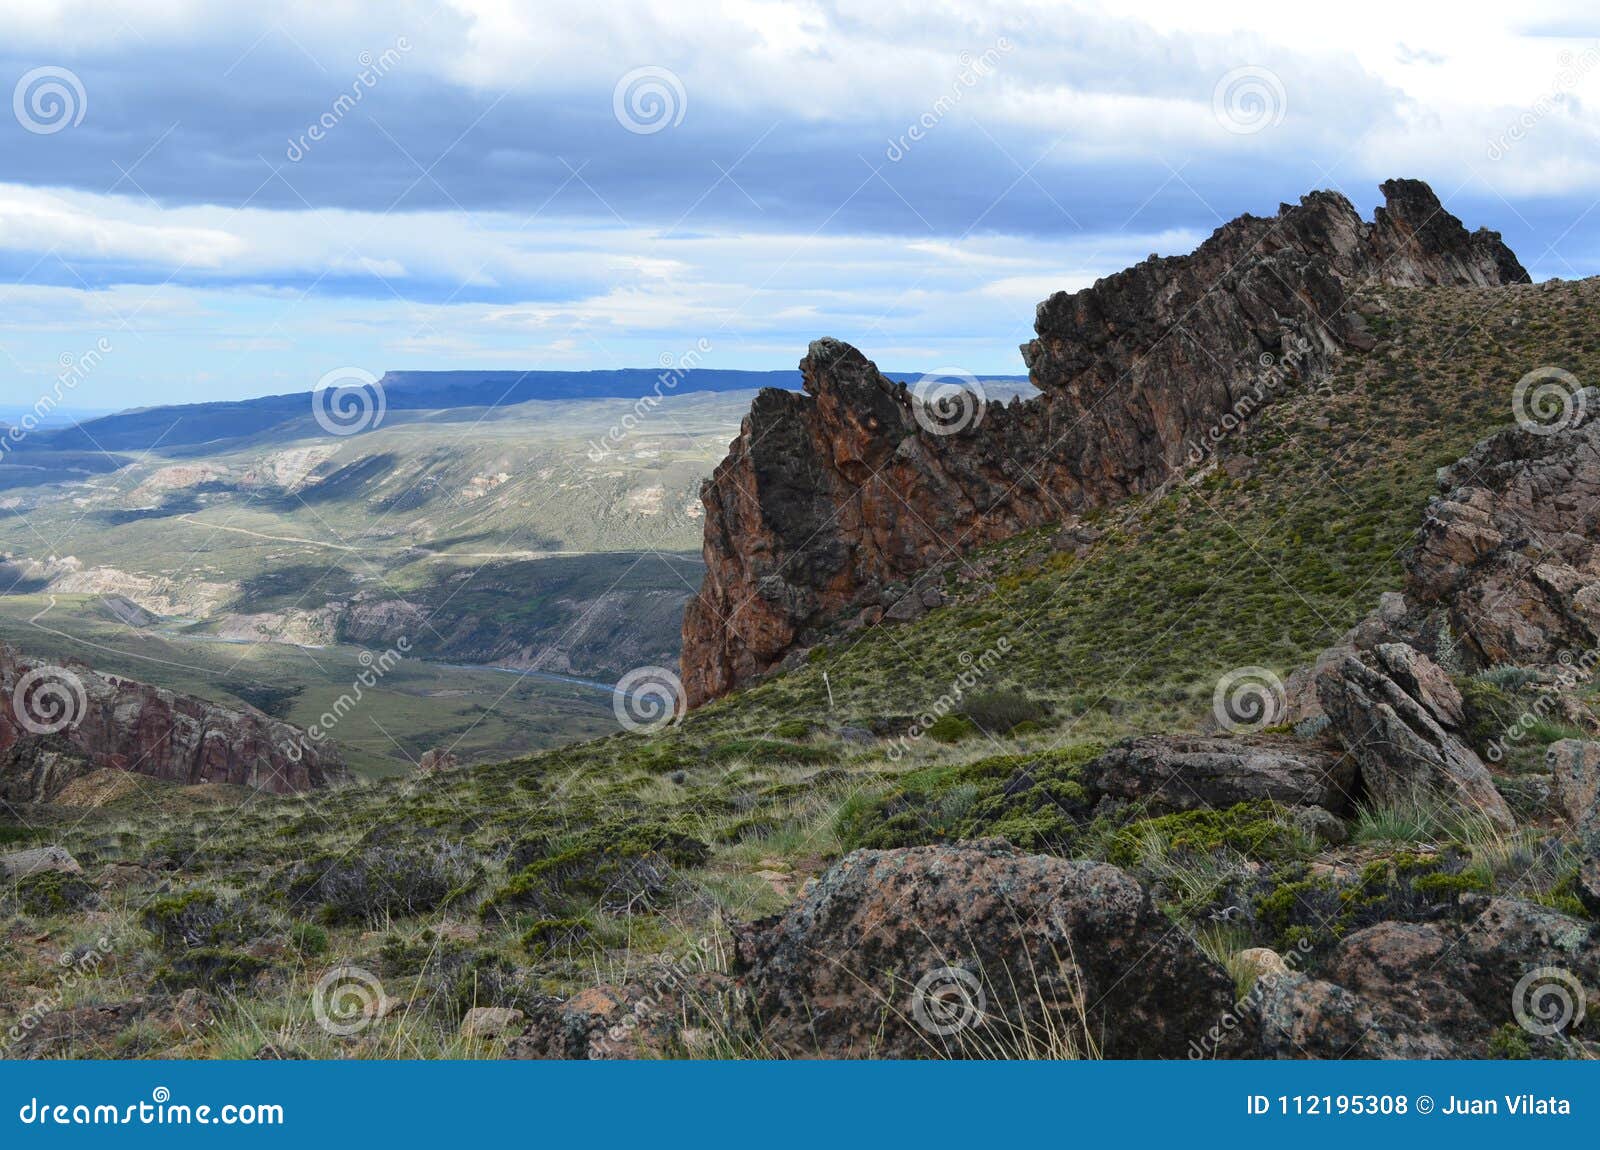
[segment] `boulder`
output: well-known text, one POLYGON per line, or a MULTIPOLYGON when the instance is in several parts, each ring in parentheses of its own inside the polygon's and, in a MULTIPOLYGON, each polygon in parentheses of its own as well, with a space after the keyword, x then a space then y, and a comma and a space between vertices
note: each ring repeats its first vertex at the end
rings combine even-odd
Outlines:
MULTIPOLYGON (((1429 503, 1418 541, 1407 557, 1408 594, 1420 610, 1442 609, 1465 645, 1482 664, 1558 665, 1600 645, 1600 418, 1600 391, 1589 387, 1550 408, 1557 421, 1547 426, 1513 427, 1490 436, 1439 475, 1440 494, 1429 503)), ((1537 418, 1539 404, 1534 400, 1523 418, 1537 418)), ((1545 384, 1561 392, 1567 388, 1553 379, 1545 384)))
POLYGON ((1600 988, 1600 928, 1536 903, 1478 896, 1462 900, 1468 922, 1382 922, 1353 933, 1341 941, 1322 969, 1327 981, 1306 980, 1266 995, 1262 1005, 1262 1044, 1268 1057, 1488 1057, 1496 1034, 1508 1025, 1520 1027, 1529 1039, 1563 1041, 1584 1017, 1587 1003, 1600 988))
POLYGON ((1124 740, 1084 769, 1085 783, 1103 794, 1139 804, 1150 813, 1226 807, 1245 801, 1270 800, 1292 806, 1317 806, 1335 810, 1348 810, 1353 796, 1355 765, 1347 756, 1332 753, 1300 739, 1267 737, 1239 738, 1176 736, 1146 736, 1124 740))
MULTIPOLYGON (((1319 696, 1332 726, 1360 768, 1360 786, 1370 801, 1382 805, 1402 805, 1420 801, 1435 802, 1480 815, 1505 831, 1515 827, 1515 819, 1480 757, 1459 737, 1442 726, 1432 709, 1406 691, 1395 679, 1353 655, 1345 655, 1326 670, 1318 681, 1319 696)), ((1449 698, 1437 688, 1437 668, 1422 653, 1407 649, 1372 661, 1405 666, 1431 684, 1428 690, 1435 704, 1448 711, 1449 698)))
POLYGON ((1553 742, 1546 751, 1546 766, 1551 775, 1555 796, 1579 840, 1590 855, 1600 854, 1600 741, 1566 739, 1553 742))
POLYGON ((459 1032, 462 1037, 468 1039, 495 1039, 520 1033, 525 1016, 521 1010, 504 1007, 475 1007, 468 1010, 460 1025, 459 1032))
MULTIPOLYGON (((997 839, 954 846, 854 852, 837 864, 786 914, 735 928, 735 974, 746 992, 761 1047, 781 1057, 919 1057, 1095 1054, 1115 1058, 1184 1057, 1193 1038, 1214 1029, 1233 1006, 1234 988, 1228 975, 1155 908, 1147 891, 1127 873, 1110 865, 1023 854, 997 839)), ((1249 1038, 1240 1029, 1220 1053, 1243 1049, 1249 1038)))
POLYGON ((1260 1057, 1283 1059, 1441 1059, 1453 1057, 1453 1051, 1435 1034, 1419 1031, 1413 1021, 1378 1002, 1370 1001, 1338 985, 1299 973, 1262 980, 1264 990, 1259 1004, 1260 1057))
POLYGON ((1464 703, 1460 691, 1445 671, 1415 648, 1405 643, 1386 642, 1376 645, 1374 651, 1384 670, 1405 693, 1423 705, 1436 722, 1448 730, 1457 731, 1464 725, 1464 703))
POLYGON ((0 874, 9 880, 14 881, 36 874, 49 871, 75 875, 83 873, 80 864, 62 847, 53 845, 16 851, 0 856, 0 874))

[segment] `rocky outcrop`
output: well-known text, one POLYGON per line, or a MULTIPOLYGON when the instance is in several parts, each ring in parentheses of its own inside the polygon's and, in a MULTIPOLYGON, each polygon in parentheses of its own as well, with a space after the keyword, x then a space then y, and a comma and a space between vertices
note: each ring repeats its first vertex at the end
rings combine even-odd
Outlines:
POLYGON ((1550 1057, 1570 1054, 1562 1048, 1582 1023, 1587 1000, 1600 983, 1600 935, 1595 926, 1540 905, 1515 899, 1475 897, 1465 909, 1472 917, 1464 924, 1383 921, 1343 938, 1325 964, 1324 980, 1293 973, 1268 987, 1260 1006, 1261 1053, 1270 1058, 1451 1058, 1492 1056, 1494 1034, 1506 1027, 1550 1057))
POLYGON ((324 786, 344 776, 345 767, 337 752, 310 739, 304 731, 250 708, 236 709, 125 678, 102 674, 76 664, 59 666, 30 658, 0 643, 0 798, 12 803, 49 802, 69 781, 91 770, 112 768, 185 784, 226 783, 278 793, 292 793, 324 786))
MULTIPOLYGON (((990 840, 957 846, 854 852, 835 866, 785 915, 735 929, 736 974, 747 992, 760 1043, 774 1055, 794 1057, 910 1057, 1095 1054, 1116 1058, 1184 1057, 1193 1043, 1219 1026, 1236 997, 1230 977, 1155 908, 1146 889, 1113 865, 1020 854, 1004 842, 990 840)), ((1242 1027, 1226 1035, 1221 1054, 1248 1040, 1242 1027)))
POLYGON ((1565 426, 1541 426, 1534 422, 1495 433, 1438 476, 1441 494, 1430 502, 1418 542, 1407 559, 1408 595, 1420 609, 1443 609, 1458 636, 1481 664, 1568 664, 1600 645, 1600 417, 1600 390, 1566 391, 1565 416, 1550 410, 1565 426))
POLYGON ((1319 697, 1332 726, 1359 767, 1361 789, 1370 802, 1395 807, 1426 800, 1479 815, 1505 830, 1515 826, 1514 817, 1481 759, 1456 732, 1463 700, 1449 678, 1423 654, 1404 644, 1382 644, 1370 655, 1346 654, 1323 673, 1318 682, 1319 697))
POLYGON ((1470 233, 1416 180, 1385 183, 1386 206, 1367 224, 1344 197, 1316 192, 1270 218, 1244 216, 1224 226, 1189 256, 1152 259, 1074 294, 1058 293, 1038 306, 1035 340, 1021 349, 1040 396, 1001 406, 947 380, 919 394, 884 377, 857 349, 831 339, 814 342, 801 363, 805 392, 762 391, 725 459, 703 488, 705 581, 684 615, 683 682, 693 705, 758 678, 848 620, 915 617, 926 602, 916 580, 928 567, 982 545, 1169 482, 1210 453, 1219 428, 1295 385, 1321 377, 1342 350, 1372 346, 1358 293, 1365 284, 1494 284, 1526 281, 1527 274, 1493 232, 1470 233))
POLYGON ((1580 853, 1580 863, 1575 885, 1575 894, 1592 915, 1600 915, 1600 741, 1568 739, 1552 743, 1546 753, 1546 764, 1551 776, 1555 798, 1569 822, 1580 853))
POLYGON ((1241 802, 1268 800, 1291 806, 1319 807, 1340 813, 1350 807, 1354 796, 1355 765, 1349 757, 1317 748, 1299 739, 1265 737, 1246 739, 1184 736, 1142 736, 1122 742, 1084 768, 1085 783, 1099 793, 1138 804, 1146 814, 1228 807, 1241 802))

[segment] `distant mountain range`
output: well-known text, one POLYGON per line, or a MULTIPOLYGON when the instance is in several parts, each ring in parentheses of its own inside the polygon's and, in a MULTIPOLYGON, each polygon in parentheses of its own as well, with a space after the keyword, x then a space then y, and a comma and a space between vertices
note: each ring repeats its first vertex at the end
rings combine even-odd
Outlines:
MULTIPOLYGON (((765 388, 800 389, 799 370, 761 371, 694 369, 683 371, 637 368, 601 371, 390 371, 380 380, 387 412, 475 409, 510 406, 532 401, 563 401, 612 398, 637 399, 655 393, 727 392, 765 388)), ((248 399, 139 408, 91 419, 72 427, 35 432, 13 448, 22 452, 141 451, 158 444, 169 452, 204 447, 211 450, 230 440, 251 441, 304 433, 313 414, 309 391, 248 399)), ((1025 385, 1027 376, 982 376, 987 381, 1025 385)), ((922 373, 912 372, 895 377, 913 379, 922 373)))

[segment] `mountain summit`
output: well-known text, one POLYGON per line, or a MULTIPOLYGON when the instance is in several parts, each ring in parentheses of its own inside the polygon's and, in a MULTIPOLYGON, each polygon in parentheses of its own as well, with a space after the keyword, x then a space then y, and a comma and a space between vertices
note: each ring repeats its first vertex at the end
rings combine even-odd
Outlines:
POLYGON ((915 617, 940 600, 929 570, 974 548, 1164 485, 1206 458, 1216 441, 1283 390, 1323 379, 1344 350, 1370 348, 1375 305, 1362 294, 1367 287, 1488 286, 1529 282, 1528 273, 1495 231, 1469 232, 1420 180, 1390 180, 1370 224, 1342 194, 1318 190, 1269 218, 1244 215, 1223 226, 1188 256, 1149 259, 1077 293, 1056 293, 1037 307, 1036 339, 1021 348, 1039 397, 1001 407, 961 381, 924 379, 914 388, 887 379, 856 348, 832 339, 816 340, 801 363, 804 394, 770 389, 760 392, 726 458, 703 487, 705 580, 685 614, 682 670, 692 706, 757 679, 840 628, 915 617))

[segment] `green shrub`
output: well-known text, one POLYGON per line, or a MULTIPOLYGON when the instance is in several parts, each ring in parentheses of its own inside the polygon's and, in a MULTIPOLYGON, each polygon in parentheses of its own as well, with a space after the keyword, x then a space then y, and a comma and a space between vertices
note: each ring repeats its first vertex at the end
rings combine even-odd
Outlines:
POLYGON ((808 720, 802 719, 788 719, 779 722, 772 729, 772 733, 775 738, 783 740, 802 740, 809 737, 814 728, 814 724, 808 720))
POLYGON ((296 922, 291 929, 290 936, 296 950, 304 957, 314 957, 326 953, 329 947, 329 936, 324 928, 314 923, 296 922))
POLYGON ((963 712, 982 730, 995 735, 1010 733, 1024 723, 1036 724, 1048 715, 1047 706, 1024 692, 1016 689, 1004 688, 996 690, 970 695, 965 700, 963 712))
POLYGON ((776 739, 756 738, 736 738, 715 745, 711 752, 713 758, 722 760, 740 758, 756 763, 825 763, 834 761, 838 756, 832 748, 797 744, 776 739))
POLYGON ((356 923, 392 916, 408 916, 428 912, 463 898, 483 879, 479 856, 467 845, 437 838, 405 846, 384 844, 369 846, 352 853, 325 856, 291 864, 281 884, 291 907, 316 907, 328 923, 356 923))
POLYGON ((953 713, 941 716, 926 728, 925 734, 934 741, 944 744, 953 744, 978 734, 979 730, 975 723, 964 715, 953 713))
POLYGON ((96 887, 81 875, 55 871, 43 871, 18 879, 14 887, 17 904, 27 914, 39 917, 65 914, 99 904, 99 896, 96 887))
POLYGON ((991 756, 961 765, 926 768, 903 776, 892 789, 875 793, 861 792, 848 799, 835 817, 835 831, 846 850, 865 846, 879 849, 1000 836, 1025 849, 1065 852, 1074 840, 1094 800, 1083 784, 1081 767, 1102 753, 1098 744, 1082 744, 1033 755, 1017 754, 991 756))
POLYGON ((540 919, 527 928, 521 939, 522 946, 532 958, 538 959, 554 952, 579 950, 591 937, 593 932, 588 922, 584 918, 567 917, 552 919, 540 919))
POLYGON ((1107 846, 1106 860, 1121 866, 1131 866, 1141 861, 1153 844, 1158 845, 1164 855, 1202 855, 1227 850, 1254 861, 1284 861, 1309 854, 1306 836, 1289 822, 1283 809, 1272 802, 1244 802, 1223 810, 1207 808, 1136 820, 1117 832, 1107 846))

